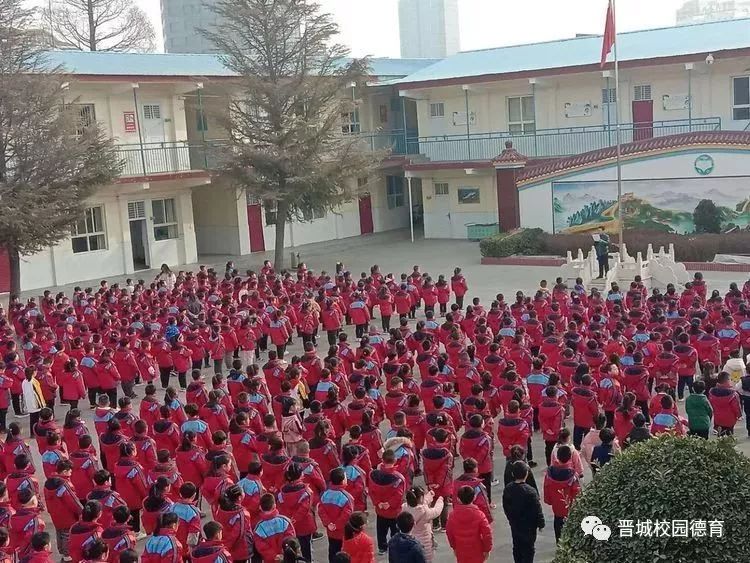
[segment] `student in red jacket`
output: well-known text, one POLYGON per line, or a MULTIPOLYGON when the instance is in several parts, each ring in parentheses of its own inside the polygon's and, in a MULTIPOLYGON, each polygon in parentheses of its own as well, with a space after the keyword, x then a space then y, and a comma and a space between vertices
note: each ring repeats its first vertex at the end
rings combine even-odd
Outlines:
POLYGON ((283 441, 279 438, 275 437, 271 437, 268 441, 268 451, 261 456, 261 463, 263 467, 263 476, 262 478, 264 486, 269 492, 276 493, 283 486, 285 479, 285 473, 291 461, 285 450, 283 441))
POLYGON ((709 401, 713 410, 714 427, 720 436, 729 435, 733 435, 734 431, 734 427, 742 414, 739 397, 732 384, 729 373, 725 372, 721 372, 718 376, 717 384, 709 391, 708 395, 709 401))
POLYGON ((224 491, 218 502, 218 506, 214 512, 217 522, 222 525, 223 535, 223 541, 226 548, 230 553, 234 561, 248 560, 252 554, 252 531, 249 512, 241 505, 242 491, 238 486, 234 485, 224 491))
POLYGON ((69 458, 73 467, 71 482, 79 500, 83 503, 88 495, 93 489, 95 485, 94 476, 99 468, 99 464, 95 449, 92 444, 92 438, 88 435, 84 435, 79 438, 78 443, 78 448, 70 453, 69 458))
POLYGON ((93 540, 100 538, 103 528, 99 521, 102 511, 102 505, 97 501, 88 501, 83 507, 80 519, 70 527, 69 550, 70 556, 75 563, 85 559, 84 552, 86 546, 93 540))
POLYGON ((66 559, 69 555, 68 543, 70 527, 79 520, 82 510, 82 506, 70 481, 73 466, 69 460, 61 460, 57 463, 56 474, 48 478, 44 485, 44 495, 46 507, 56 531, 58 552, 66 559))
POLYGON ((492 530, 489 522, 481 510, 474 504, 475 490, 469 486, 464 486, 459 489, 457 496, 459 503, 455 505, 448 517, 446 529, 446 534, 450 545, 454 552, 457 563, 482 563, 488 560, 493 546, 492 530))
POLYGON ((483 480, 491 501, 491 490, 493 478, 493 458, 494 446, 492 436, 483 431, 484 421, 481 414, 473 414, 469 419, 469 428, 462 436, 459 441, 459 453, 463 459, 474 458, 478 464, 479 477, 483 480))
POLYGON ((276 507, 274 496, 267 492, 261 498, 260 504, 261 512, 259 516, 259 521, 254 528, 255 550, 256 556, 259 556, 263 563, 277 563, 279 555, 283 554, 282 543, 288 538, 295 537, 296 533, 293 524, 287 517, 280 515, 276 507))
POLYGON ((182 563, 182 547, 176 537, 178 518, 176 514, 172 513, 166 513, 161 515, 159 524, 155 530, 153 535, 149 537, 145 544, 141 558, 141 563, 182 563))
POLYGON ((367 328, 371 319, 370 311, 363 296, 359 295, 349 304, 348 311, 352 322, 355 326, 355 334, 357 339, 362 338, 367 332, 367 328))
POLYGON ((100 391, 108 396, 111 405, 117 404, 117 386, 121 379, 120 374, 115 364, 112 360, 110 349, 103 350, 100 358, 94 369, 98 379, 100 391))
MULTIPOLYGON (((31 536, 29 548, 26 555, 20 558, 16 559, 20 563, 55 563, 51 555, 51 539, 48 533, 43 531, 38 531, 31 536)), ((4 537, 5 544, 4 551, 10 551, 8 555, 7 563, 11 563, 14 559, 14 555, 12 553, 12 549, 8 550, 9 542, 7 531, 4 530, 0 535, 4 537)))
POLYGON ((369 493, 374 506, 377 518, 377 535, 378 549, 381 554, 386 552, 388 548, 387 542, 389 531, 391 535, 397 533, 396 518, 401 511, 407 485, 404 476, 395 469, 396 457, 393 450, 388 449, 382 453, 382 463, 372 471, 369 477, 369 493))
POLYGON ((20 559, 28 554, 30 550, 30 542, 33 535, 37 532, 44 531, 45 525, 41 517, 41 510, 38 503, 37 495, 32 488, 25 488, 12 495, 17 499, 17 504, 18 508, 10 518, 9 523, 9 527, 11 547, 15 550, 16 557, 20 559))
POLYGON ((315 497, 314 493, 303 480, 302 467, 295 463, 291 463, 287 468, 285 474, 286 483, 282 486, 277 495, 277 506, 280 514, 287 517, 293 524, 296 536, 299 541, 304 559, 312 562, 312 537, 317 531, 313 502, 315 497))
POLYGON ((457 304, 459 309, 463 309, 464 297, 468 291, 468 286, 460 268, 454 268, 454 274, 450 279, 451 290, 455 295, 457 304))
POLYGON ((114 476, 115 488, 125 501, 133 516, 133 528, 138 534, 141 530, 140 523, 140 514, 143 502, 148 493, 148 486, 146 474, 142 466, 137 460, 137 453, 135 445, 131 442, 124 442, 120 448, 120 459, 114 466, 114 476))
POLYGON ((573 433, 573 442, 576 449, 580 449, 583 438, 594 426, 594 418, 599 412, 599 406, 596 394, 593 388, 593 380, 589 374, 584 374, 581 378, 580 385, 575 386, 571 391, 571 401, 573 409, 574 428, 573 433))
POLYGON ((94 500, 100 503, 102 507, 102 514, 100 518, 100 522, 103 527, 109 526, 112 522, 112 515, 114 510, 121 506, 126 506, 126 503, 119 493, 118 493, 111 488, 111 483, 112 475, 106 470, 99 470, 94 474, 95 487, 86 498, 86 502, 94 500))
POLYGON ((120 560, 120 554, 126 550, 131 549, 135 549, 137 540, 128 523, 132 515, 126 506, 120 506, 113 511, 113 523, 102 530, 101 538, 107 545, 109 549, 108 563, 118 563, 120 560))
POLYGON ((341 550, 343 542, 346 524, 354 510, 354 500, 346 490, 346 476, 343 468, 336 468, 329 474, 330 485, 320 496, 318 507, 319 516, 328 536, 329 556, 329 562, 341 550))
POLYGON ((510 450, 514 445, 518 445, 526 450, 528 446, 531 429, 525 419, 521 417, 520 410, 520 405, 518 401, 514 399, 509 402, 504 416, 498 420, 498 437, 503 449, 503 454, 507 459, 510 455, 510 450))
POLYGON ((554 385, 546 388, 544 393, 545 397, 540 404, 539 409, 539 421, 543 440, 545 444, 545 455, 547 466, 550 466, 551 460, 551 454, 557 439, 560 429, 564 426, 565 410, 558 400, 558 389, 554 385))
POLYGON ((543 494, 545 503, 551 505, 554 518, 554 529, 556 541, 559 541, 564 523, 568 516, 571 505, 581 490, 578 476, 572 466, 572 453, 570 446, 564 445, 557 448, 556 459, 548 468, 545 474, 543 494))
POLYGON ((69 404, 71 408, 78 408, 78 401, 86 398, 86 389, 82 374, 78 369, 78 365, 76 360, 73 358, 66 362, 65 367, 57 379, 59 387, 60 397, 62 403, 69 404))
POLYGON ((223 539, 223 526, 217 522, 213 521, 209 521, 203 527, 203 537, 206 538, 191 549, 189 556, 192 563, 232 563, 233 559, 230 553, 225 547, 223 539))

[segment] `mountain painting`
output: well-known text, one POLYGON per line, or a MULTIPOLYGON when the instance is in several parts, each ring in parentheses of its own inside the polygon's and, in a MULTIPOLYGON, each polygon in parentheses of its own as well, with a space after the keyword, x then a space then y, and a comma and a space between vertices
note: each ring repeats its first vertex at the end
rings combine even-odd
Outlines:
MULTIPOLYGON (((695 179, 635 180, 623 180, 623 195, 622 202, 626 229, 655 230, 667 233, 688 234, 695 232, 693 213, 700 200, 711 199, 720 211, 722 230, 745 229, 750 225, 750 181, 733 178, 697 178, 695 179)), ((602 227, 608 232, 617 233, 619 229, 619 212, 617 200, 617 184, 613 181, 599 182, 555 182, 552 186, 553 227, 555 233, 581 233, 592 232, 602 227)))

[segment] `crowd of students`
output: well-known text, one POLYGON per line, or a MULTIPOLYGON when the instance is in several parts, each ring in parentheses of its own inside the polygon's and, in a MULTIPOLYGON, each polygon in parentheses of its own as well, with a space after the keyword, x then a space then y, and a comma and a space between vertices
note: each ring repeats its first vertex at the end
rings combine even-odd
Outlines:
POLYGON ((329 562, 374 562, 376 550, 394 562, 433 561, 436 532, 443 532, 459 563, 485 562, 492 549, 496 447, 506 460, 502 506, 510 524, 515 562, 533 561, 536 534, 545 524, 540 501, 551 505, 557 540, 584 475, 584 463, 595 473, 624 447, 665 432, 701 436, 732 434, 743 408, 750 415, 750 381, 741 352, 750 348, 750 283, 708 296, 701 274, 683 288, 648 293, 637 278, 625 292, 615 285, 604 294, 559 280, 550 288, 544 280, 530 296, 519 291, 509 302, 501 293, 487 307, 476 297, 464 308, 468 287, 459 267, 450 278, 433 278, 417 266, 408 274, 383 274, 376 265, 357 279, 346 271, 316 274, 302 266, 295 272, 276 273, 267 261, 259 272, 238 273, 230 262, 223 275, 208 269, 174 274, 166 265, 153 283, 108 284, 24 301, 14 297, 0 320, 0 430, 7 431, 0 457, 0 558, 37 563, 52 562, 51 539, 41 512, 47 511, 63 561, 177 563, 312 561, 312 541, 327 537, 329 562), (546 467, 541 501, 532 472, 542 445, 546 467), (10 405, 16 417, 29 416, 30 446, 18 422, 5 425, 10 405), (81 418, 86 399, 93 414, 93 429, 81 418), (300 338, 304 352, 292 356, 286 348, 300 338), (375 515, 375 540, 367 534, 368 517, 375 515), (688 392, 685 421, 676 409, 688 392), (34 465, 31 448, 39 448, 41 468, 34 465), (329 348, 319 352, 318 338, 326 338, 329 348))

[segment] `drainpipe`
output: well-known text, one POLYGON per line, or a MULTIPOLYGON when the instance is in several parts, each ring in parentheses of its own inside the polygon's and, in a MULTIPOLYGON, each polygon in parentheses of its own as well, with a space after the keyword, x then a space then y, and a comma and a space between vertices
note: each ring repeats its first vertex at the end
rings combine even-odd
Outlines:
POLYGON ((201 132, 202 148, 204 160, 204 170, 208 169, 207 155, 206 138, 205 126, 207 121, 205 116, 203 103, 202 92, 204 86, 203 82, 199 82, 195 85, 197 86, 198 108, 200 118, 201 132))
POLYGON ((536 100, 536 78, 530 78, 529 82, 532 88, 532 105, 535 119, 534 120, 534 152, 535 156, 539 156, 538 146, 537 123, 536 100))
POLYGON ((465 96, 465 110, 466 126, 467 148, 468 160, 472 160, 471 149, 470 129, 469 112, 469 85, 463 85, 462 88, 464 92, 465 96))
POLYGON ((692 132, 692 71, 694 67, 694 63, 686 63, 685 67, 688 73, 688 105, 689 127, 689 132, 692 132))
POLYGON ((414 227, 413 214, 412 191, 412 176, 406 176, 406 178, 408 189, 409 214, 411 242, 414 243, 414 227))
POLYGON ((138 101, 137 92, 139 88, 139 83, 132 83, 133 95, 135 109, 136 123, 139 138, 139 142, 140 152, 143 174, 145 176, 147 175, 146 168, 145 154, 144 152, 143 139, 140 121, 140 116, 138 106, 138 101))

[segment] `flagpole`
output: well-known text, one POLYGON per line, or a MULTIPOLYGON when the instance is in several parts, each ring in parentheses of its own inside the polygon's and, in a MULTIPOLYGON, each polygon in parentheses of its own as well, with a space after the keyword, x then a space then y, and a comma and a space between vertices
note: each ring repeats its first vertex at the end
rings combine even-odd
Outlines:
POLYGON ((614 24, 614 54, 615 94, 616 112, 615 111, 616 140, 616 160, 617 182, 617 199, 618 203, 619 237, 620 259, 623 259, 622 247, 624 240, 624 217, 622 195, 621 143, 620 112, 620 96, 619 67, 617 41, 616 8, 616 0, 611 0, 612 6, 612 17, 614 24))

